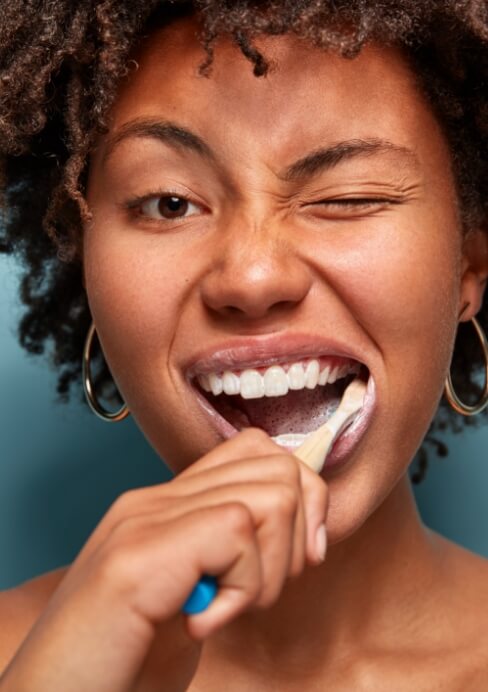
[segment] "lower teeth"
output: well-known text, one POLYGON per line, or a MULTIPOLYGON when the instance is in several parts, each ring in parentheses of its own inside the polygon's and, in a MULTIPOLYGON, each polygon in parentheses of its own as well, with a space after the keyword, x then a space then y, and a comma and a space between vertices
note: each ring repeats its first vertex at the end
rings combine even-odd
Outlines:
POLYGON ((282 446, 295 448, 301 445, 307 438, 310 434, 304 434, 293 433, 289 434, 282 434, 271 438, 278 444, 282 446))

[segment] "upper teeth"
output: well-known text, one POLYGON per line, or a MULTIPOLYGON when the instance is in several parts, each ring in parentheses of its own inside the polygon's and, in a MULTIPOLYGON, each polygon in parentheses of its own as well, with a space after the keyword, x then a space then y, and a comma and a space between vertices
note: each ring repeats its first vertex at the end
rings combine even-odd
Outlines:
POLYGON ((320 360, 314 359, 305 363, 297 362, 282 366, 274 365, 268 368, 262 373, 255 369, 249 369, 239 372, 227 370, 220 374, 215 373, 201 374, 197 376, 200 386, 206 391, 218 395, 223 392, 228 395, 239 395, 245 399, 283 396, 290 390, 313 389, 318 385, 324 385, 332 383, 346 375, 359 373, 360 363, 349 363, 338 365, 325 364, 321 366, 320 360))

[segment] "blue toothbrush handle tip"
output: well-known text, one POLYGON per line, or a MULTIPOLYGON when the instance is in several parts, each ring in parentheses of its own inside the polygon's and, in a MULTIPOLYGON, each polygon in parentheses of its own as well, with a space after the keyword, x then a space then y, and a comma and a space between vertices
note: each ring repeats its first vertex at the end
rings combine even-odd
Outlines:
POLYGON ((213 600, 218 590, 217 579, 213 576, 207 575, 203 575, 197 583, 182 608, 182 612, 189 615, 199 613, 205 610, 213 600))

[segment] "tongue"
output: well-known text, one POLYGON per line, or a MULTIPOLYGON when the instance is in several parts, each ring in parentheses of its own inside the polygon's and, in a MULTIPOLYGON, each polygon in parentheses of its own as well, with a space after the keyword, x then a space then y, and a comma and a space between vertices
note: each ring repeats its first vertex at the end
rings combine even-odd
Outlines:
POLYGON ((245 400, 240 397, 229 397, 229 399, 238 399, 238 408, 233 406, 234 414, 229 416, 230 410, 226 411, 225 417, 240 430, 243 426, 243 411, 247 416, 250 425, 261 428, 271 436, 290 433, 299 433, 306 434, 315 430, 327 421, 338 406, 343 392, 345 381, 341 380, 342 386, 338 384, 318 387, 312 390, 307 389, 295 391, 290 391, 286 396, 245 400))

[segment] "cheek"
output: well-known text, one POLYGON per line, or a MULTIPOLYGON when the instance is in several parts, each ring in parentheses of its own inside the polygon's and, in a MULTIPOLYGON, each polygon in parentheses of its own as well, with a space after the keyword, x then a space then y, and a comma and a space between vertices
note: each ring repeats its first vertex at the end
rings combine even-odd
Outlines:
POLYGON ((425 226, 399 229, 397 234, 389 231, 358 240, 356 249, 350 252, 334 261, 335 285, 342 299, 372 344, 372 351, 377 353, 375 375, 377 387, 377 409, 358 464, 330 483, 329 538, 331 544, 354 532, 385 499, 390 491, 405 473, 427 431, 438 406, 449 362, 456 326, 460 257, 456 241, 458 231, 451 223, 452 233, 444 234, 446 227, 425 226))
POLYGON ((163 251, 162 244, 153 236, 124 236, 123 231, 107 224, 102 225, 95 223, 85 234, 84 250, 85 278, 89 304, 106 357, 123 390, 130 385, 131 372, 140 381, 145 369, 149 374, 157 362, 165 360, 180 318, 180 311, 187 289, 191 282, 187 272, 188 265, 182 261, 176 249, 166 244, 163 251))
POLYGON ((386 360, 395 360, 399 357, 421 358, 423 350, 436 351, 440 348, 443 358, 450 348, 459 295, 459 271, 461 259, 457 241, 458 230, 454 227, 449 231, 422 223, 422 227, 392 226, 378 232, 356 238, 356 247, 348 253, 343 250, 343 259, 338 258, 334 263, 335 276, 347 277, 347 282, 338 280, 345 300, 357 314, 357 318, 380 347, 386 360))
POLYGON ((393 358, 395 353, 411 351, 407 344, 417 344, 419 348, 429 346, 435 348, 443 343, 446 331, 450 332, 457 304, 456 259, 450 247, 410 236, 408 243, 391 238, 371 246, 367 264, 362 257, 362 272, 371 290, 362 294, 361 311, 366 321, 370 323, 377 338, 390 347, 389 355, 393 358))
POLYGON ((404 224, 397 227, 393 224, 378 225, 370 229, 362 229, 339 242, 336 249, 328 247, 328 266, 332 268, 327 280, 333 285, 355 320, 366 334, 378 356, 376 361, 382 411, 391 423, 390 430, 396 430, 395 437, 402 439, 405 434, 413 436, 410 447, 414 450, 436 410, 449 364, 457 320, 461 258, 459 247, 459 231, 451 219, 445 223, 421 217, 420 223, 404 224))

